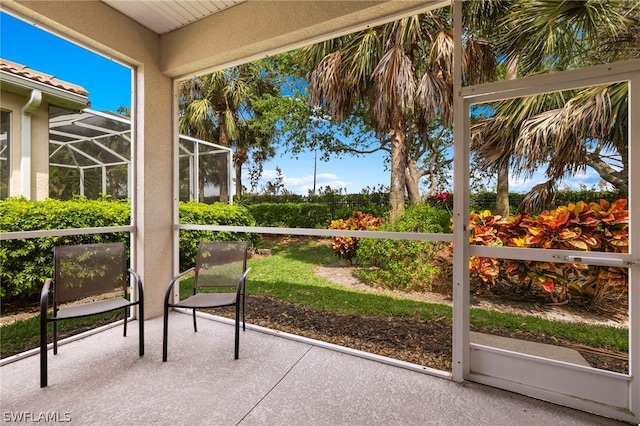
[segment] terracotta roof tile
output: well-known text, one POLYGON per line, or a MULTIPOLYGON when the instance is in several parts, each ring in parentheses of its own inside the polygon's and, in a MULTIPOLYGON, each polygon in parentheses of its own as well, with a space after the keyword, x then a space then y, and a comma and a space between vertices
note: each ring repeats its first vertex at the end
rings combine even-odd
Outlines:
POLYGON ((56 77, 48 74, 33 70, 26 66, 1 58, 0 59, 0 70, 17 75, 45 84, 70 92, 83 96, 88 96, 88 91, 81 86, 57 79, 56 77))

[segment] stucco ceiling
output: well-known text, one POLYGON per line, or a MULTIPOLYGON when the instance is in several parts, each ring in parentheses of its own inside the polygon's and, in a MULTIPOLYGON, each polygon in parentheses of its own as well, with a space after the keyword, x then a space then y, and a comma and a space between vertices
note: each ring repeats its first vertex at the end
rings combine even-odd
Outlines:
POLYGON ((164 34, 246 1, 247 0, 192 0, 188 1, 180 0, 100 0, 104 3, 126 15, 137 22, 158 34, 164 34))

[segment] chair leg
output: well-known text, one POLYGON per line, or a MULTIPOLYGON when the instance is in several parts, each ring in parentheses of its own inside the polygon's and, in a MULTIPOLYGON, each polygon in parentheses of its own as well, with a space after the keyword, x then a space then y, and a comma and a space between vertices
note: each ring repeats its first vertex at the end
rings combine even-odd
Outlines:
POLYGON ((54 355, 57 355, 58 350, 57 345, 57 321, 54 321, 53 324, 53 344, 54 352, 53 350, 54 355))
POLYGON ((123 336, 126 337, 127 333, 127 326, 128 312, 129 310, 127 306, 125 309, 124 307, 124 327, 123 336))
POLYGON ((164 308, 163 329, 163 362, 167 362, 168 330, 168 305, 165 305, 164 308))
POLYGON ((193 312, 193 318, 194 332, 197 332, 196 317, 196 310, 194 307, 193 312))
POLYGON ((234 359, 238 359, 239 357, 239 324, 240 318, 239 313, 240 307, 239 303, 236 303, 235 327, 235 342, 234 355, 234 359))
POLYGON ((47 320, 41 316, 40 323, 40 388, 47 387, 48 383, 48 375, 47 370, 48 366, 47 361, 47 320))
POLYGON ((246 327, 245 310, 245 294, 243 290, 242 297, 242 315, 243 327, 243 331, 246 331, 246 327))
POLYGON ((143 356, 144 354, 144 311, 143 304, 139 302, 138 306, 138 310, 139 332, 139 356, 143 356))

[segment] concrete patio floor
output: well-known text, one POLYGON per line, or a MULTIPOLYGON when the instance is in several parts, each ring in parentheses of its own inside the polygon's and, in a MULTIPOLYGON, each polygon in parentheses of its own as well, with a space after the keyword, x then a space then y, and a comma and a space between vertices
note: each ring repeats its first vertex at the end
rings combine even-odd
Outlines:
POLYGON ((116 327, 61 346, 56 357, 49 351, 49 387, 39 388, 39 357, 34 355, 0 367, 2 422, 48 417, 76 425, 407 425, 621 425, 619 422, 473 383, 458 384, 445 379, 332 350, 309 341, 298 341, 252 329, 240 334, 240 360, 233 360, 233 328, 229 323, 199 318, 198 333, 193 334, 191 316, 175 312, 170 317, 168 363, 162 363, 162 318, 156 318, 145 323, 146 355, 138 358, 136 323, 131 324, 128 337, 122 338, 122 327, 116 327))

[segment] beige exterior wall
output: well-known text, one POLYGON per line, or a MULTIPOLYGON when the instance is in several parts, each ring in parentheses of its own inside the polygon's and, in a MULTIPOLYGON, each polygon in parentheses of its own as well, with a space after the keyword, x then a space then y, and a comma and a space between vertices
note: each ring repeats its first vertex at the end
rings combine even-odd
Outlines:
POLYGON ((435 0, 411 1, 352 1, 336 0, 314 1, 254 1, 250 0, 162 36, 161 41, 162 56, 161 69, 167 75, 179 78, 238 63, 265 57, 364 28, 429 9, 450 5, 450 1, 435 0))
POLYGON ((173 78, 189 76, 261 57, 375 24, 412 14, 419 10, 450 3, 446 1, 383 1, 379 2, 357 1, 248 1, 161 37, 99 1, 25 1, 3 0, 3 8, 55 32, 74 42, 127 64, 136 70, 134 115, 135 161, 135 195, 133 200, 136 229, 134 267, 142 275, 145 286, 145 316, 149 318, 161 315, 164 290, 174 272, 174 214, 177 197, 173 192, 173 169, 174 141, 177 137, 177 112, 173 78))
MULTIPOLYGON (((47 102, 42 102, 38 108, 31 113, 31 191, 27 198, 34 200, 43 200, 48 197, 48 175, 49 171, 48 154, 48 137, 49 123, 48 106, 47 102)), ((22 109, 29 99, 12 93, 2 92, 0 103, 2 109, 11 112, 10 155, 10 178, 9 196, 23 195, 21 188, 22 183, 21 168, 22 136, 22 109)))
POLYGON ((10 180, 9 191, 9 196, 15 196, 21 193, 20 164, 20 154, 21 150, 20 141, 20 137, 22 130, 20 110, 26 101, 23 97, 5 92, 1 93, 0 105, 3 110, 11 112, 11 118, 10 139, 9 144, 10 148, 9 169, 10 180))

